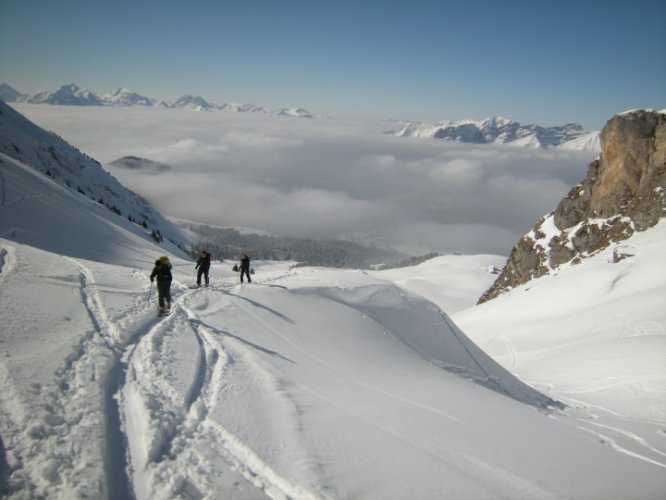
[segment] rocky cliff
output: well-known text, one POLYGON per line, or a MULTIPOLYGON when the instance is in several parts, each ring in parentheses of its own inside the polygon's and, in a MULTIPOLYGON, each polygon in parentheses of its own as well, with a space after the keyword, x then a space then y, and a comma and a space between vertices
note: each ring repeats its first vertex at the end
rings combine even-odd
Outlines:
MULTIPOLYGON (((538 221, 534 229, 521 238, 513 249, 505 267, 495 283, 479 298, 479 303, 490 300, 508 290, 550 272, 565 263, 574 263, 627 238, 636 231, 642 231, 655 225, 666 213, 666 112, 639 110, 617 115, 607 122, 600 136, 602 152, 599 158, 590 164, 586 178, 572 189, 555 210, 538 221)), ((623 255, 615 251, 614 260, 623 259, 623 255)))

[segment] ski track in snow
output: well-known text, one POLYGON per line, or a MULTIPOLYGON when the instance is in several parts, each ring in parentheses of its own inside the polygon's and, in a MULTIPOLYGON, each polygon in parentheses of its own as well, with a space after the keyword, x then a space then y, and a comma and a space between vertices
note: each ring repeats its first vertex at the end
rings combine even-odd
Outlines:
MULTIPOLYGON (((394 399, 406 404, 418 407, 433 413, 437 415, 467 426, 466 422, 452 415, 433 408, 409 399, 398 396, 381 389, 361 380, 353 378, 339 369, 334 365, 319 356, 307 351, 287 337, 269 323, 260 318, 251 308, 239 301, 237 306, 243 310, 244 314, 250 317, 275 336, 280 338, 286 342, 292 347, 325 368, 328 372, 346 380, 348 384, 357 385, 382 395, 382 396, 394 399)), ((320 394, 319 398, 330 402, 329 399, 320 394)), ((244 300, 253 303, 247 298, 239 297, 244 300)), ((270 311, 274 313, 279 314, 274 311, 270 311)), ((260 305, 258 307, 266 307, 260 305)))
MULTIPOLYGON (((75 484, 77 493, 112 498, 200 498, 220 489, 239 492, 236 498, 326 498, 321 492, 315 495, 281 475, 230 430, 208 416, 218 405, 218 399, 226 384, 225 374, 229 366, 243 357, 237 350, 257 348, 228 333, 204 324, 187 303, 197 292, 174 282, 172 314, 159 319, 154 316, 156 296, 146 298, 145 291, 113 317, 108 312, 93 269, 77 259, 60 256, 61 260, 73 269, 72 282, 78 289, 80 303, 87 313, 92 329, 84 335, 58 371, 55 386, 38 388, 45 405, 38 411, 8 402, 22 400, 1 364, 0 381, 5 389, 0 397, 0 410, 17 413, 3 417, 5 428, 13 429, 11 422, 28 422, 28 438, 40 443, 38 447, 12 445, 16 458, 12 457, 11 469, 21 468, 20 461, 42 462, 42 481, 26 476, 22 488, 32 496, 40 496, 61 482, 63 494, 75 484), (173 343, 184 335, 190 336, 182 342, 194 345, 192 370, 185 390, 170 384, 172 376, 169 372, 173 343), (105 479, 91 473, 89 479, 77 463, 87 463, 80 458, 87 453, 91 466, 101 457, 104 461, 105 479), (78 444, 78 449, 61 449, 65 433, 78 444), (77 422, 63 421, 60 415, 77 415, 77 422), (234 342, 233 348, 222 345, 225 338, 234 342)), ((5 246, 0 251, 0 283, 4 282, 16 266, 18 257, 13 247, 5 246)), ((0 442, 0 488, 10 490, 4 485, 9 469, 4 443, 0 442)), ((146 279, 144 274, 135 271, 135 279, 146 279)), ((22 431, 15 428, 11 435, 20 436, 22 431)), ((256 370, 250 363, 245 369, 256 370)))
MULTIPOLYGON (((621 416, 605 408, 597 407, 594 413, 590 406, 568 398, 562 398, 565 403, 578 409, 572 412, 577 423, 577 427, 598 437, 602 443, 607 444, 617 451, 632 457, 661 467, 666 468, 666 453, 662 452, 649 444, 646 440, 633 433, 611 425, 595 422, 604 414, 604 420, 609 421, 623 419, 621 416)), ((511 340, 499 332, 491 341, 498 339, 505 343, 512 360, 508 365, 510 371, 514 371, 518 358, 511 340)), ((610 388, 615 385, 615 381, 609 378, 607 382, 610 388)), ((641 326, 641 332, 636 335, 643 335, 641 326)), ((603 387, 599 385, 596 389, 603 387)))
POLYGON ((632 457, 660 467, 666 469, 666 463, 648 457, 643 453, 638 453, 631 450, 625 445, 619 444, 618 439, 610 436, 611 433, 615 433, 624 438, 628 438, 629 441, 644 447, 649 451, 653 452, 663 457, 665 455, 647 444, 644 440, 633 434, 608 426, 600 424, 592 424, 603 428, 605 432, 597 431, 581 424, 577 427, 598 437, 602 443, 607 444, 617 451, 632 457))
MULTIPOLYGON (((277 337, 334 376, 389 397, 465 424, 453 416, 385 391, 362 380, 353 379, 342 370, 292 340, 264 316, 268 312, 280 321, 293 322, 290 318, 242 294, 242 288, 229 284, 194 290, 174 281, 172 313, 162 319, 155 316, 156 295, 148 296, 147 286, 113 315, 105 304, 104 288, 98 284, 92 266, 74 258, 59 257, 72 272, 71 276, 56 277, 76 286, 92 327, 80 340, 57 373, 56 384, 39 388, 45 405, 37 411, 4 402, 21 399, 4 368, 0 364, 0 384, 7 389, 0 396, 0 418, 16 436, 23 432, 8 424, 27 420, 28 435, 38 446, 25 445, 25 456, 18 455, 18 460, 37 460, 42 463, 43 483, 26 476, 24 487, 29 495, 37 497, 60 481, 64 493, 73 485, 79 494, 112 498, 208 498, 212 492, 224 490, 233 498, 328 498, 324 491, 309 491, 316 479, 306 486, 280 472, 280 465, 248 445, 243 436, 213 416, 224 412, 224 396, 229 384, 249 379, 271 398, 271 408, 283 408, 291 414, 287 420, 295 429, 268 429, 284 438, 292 449, 299 450, 298 405, 280 386, 281 382, 263 369, 256 359, 258 353, 281 357, 279 353, 254 344, 230 328, 210 325, 199 314, 211 303, 205 294, 215 294, 215 306, 229 308, 225 313, 238 316, 277 337), (87 475, 83 455, 92 463, 100 455, 105 461, 105 477, 101 486, 97 474, 87 475), (67 440, 77 443, 76 448, 62 448, 66 432, 67 440), (76 415, 76 421, 63 422, 61 415, 76 415), (4 416, 6 410, 19 413, 4 416)), ((552 416, 593 435, 616 452, 666 469, 666 455, 635 433, 611 423, 623 417, 603 408, 586 406, 569 398, 567 402, 573 408, 552 416)), ((474 457, 461 456, 460 475, 479 468, 491 476, 542 497, 548 495, 526 480, 484 463, 476 463, 474 457)), ((11 285, 10 278, 22 258, 13 247, 7 245, 0 249, 0 285, 11 285)), ((5 443, 0 441, 0 492, 9 466, 5 443)), ((300 384, 298 390, 334 405, 327 395, 300 384)), ((308 457, 308 473, 316 478, 319 466, 316 457, 308 457)), ((517 358, 511 342, 500 334, 497 338, 507 344, 516 366, 517 358)), ((394 440, 404 439, 391 428, 378 424, 394 440)), ((146 280, 145 274, 135 269, 133 279, 146 280)), ((640 336, 642 330, 623 333, 640 336)))
POLYGON ((517 362, 517 356, 513 344, 510 339, 505 336, 506 335, 499 334, 498 337, 500 340, 504 342, 511 356, 511 362, 508 366, 509 370, 513 372, 517 362))
POLYGON ((115 325, 110 321, 100 296, 93 272, 78 261, 72 258, 66 257, 62 257, 67 261, 80 268, 80 288, 82 301, 87 310, 91 320, 100 336, 107 344, 109 348, 115 351, 122 348, 121 340, 121 335, 115 325))
MULTIPOLYGON (((296 498, 321 498, 282 477, 239 438, 218 422, 209 418, 209 413, 218 407, 218 398, 226 386, 225 374, 230 365, 238 363, 232 349, 224 346, 221 339, 230 335, 203 323, 188 305, 190 299, 200 290, 186 290, 175 297, 170 315, 150 326, 126 351, 123 362, 127 369, 126 385, 119 390, 123 419, 123 430, 129 442, 130 470, 137 498, 166 498, 184 494, 195 497, 216 490, 214 481, 220 481, 219 476, 230 476, 222 481, 234 483, 240 498, 259 496, 281 499, 296 498), (169 383, 168 367, 169 359, 168 344, 186 330, 196 348, 194 368, 187 389, 182 394, 169 383), (148 418, 151 425, 142 425, 140 420, 148 418), (150 430, 160 429, 156 434, 150 435, 150 430)), ((243 348, 242 342, 237 342, 237 348, 243 348)))
POLYGON ((105 466, 107 493, 110 498, 128 497, 131 493, 127 483, 127 476, 125 468, 125 447, 124 438, 118 424, 117 408, 113 394, 121 377, 120 368, 120 354, 123 349, 122 336, 116 324, 111 321, 103 304, 93 271, 74 258, 63 257, 80 269, 80 290, 82 301, 99 336, 112 353, 112 365, 107 368, 106 379, 103 385, 103 402, 101 406, 106 417, 104 430, 106 444, 105 448, 105 466))
MULTIPOLYGON (((272 498, 296 498, 311 499, 320 498, 299 486, 291 483, 288 479, 281 476, 240 439, 218 422, 206 418, 203 422, 205 428, 214 432, 218 438, 213 441, 221 444, 228 454, 228 458, 234 469, 240 472, 246 480, 272 498)), ((263 352, 272 353, 219 329, 205 324, 189 309, 184 309, 191 323, 196 326, 195 332, 201 341, 201 345, 206 347, 216 357, 222 352, 228 363, 223 368, 231 366, 238 366, 240 357, 236 353, 236 349, 258 349, 263 352), (233 345, 224 347, 219 339, 231 337, 233 345)), ((214 408, 216 404, 213 396, 221 393, 226 382, 223 375, 225 371, 221 369, 214 373, 212 377, 205 377, 207 383, 203 385, 202 400, 203 408, 214 408)), ((272 386, 276 382, 262 373, 258 378, 263 380, 263 385, 272 386)), ((248 369, 256 371, 258 367, 248 364, 248 369)), ((215 291, 227 292, 219 289, 215 291)), ((224 294, 229 298, 229 293, 224 294)))
MULTIPOLYGON (((28 429, 26 437, 17 429, 12 435, 15 456, 13 468, 20 468, 23 461, 30 461, 41 464, 41 477, 23 477, 28 495, 40 497, 54 485, 59 485, 65 496, 70 489, 93 496, 105 493, 105 487, 98 484, 96 474, 87 474, 87 468, 93 466, 96 459, 103 455, 106 445, 98 430, 104 428, 104 394, 105 378, 113 364, 113 355, 100 327, 103 323, 99 320, 101 305, 95 291, 94 280, 91 272, 73 259, 60 257, 71 266, 80 270, 80 291, 82 300, 89 312, 94 328, 83 336, 66 359, 65 364, 57 370, 55 380, 47 385, 33 384, 32 389, 40 394, 40 406, 33 407, 17 392, 8 373, 1 374, 3 394, 7 399, 1 406, 15 412, 9 419, 3 419, 7 425, 10 421, 23 422, 28 429), (74 442, 75 446, 63 446, 62 442, 74 442)), ((7 247, 4 251, 2 271, 3 281, 21 259, 12 248, 7 247)), ((64 276, 62 281, 70 284, 64 276)))
MULTIPOLYGON (((616 451, 636 459, 644 461, 662 468, 666 468, 666 453, 653 446, 646 440, 637 434, 626 429, 627 425, 650 428, 655 433, 659 433, 660 423, 654 422, 637 420, 625 417, 609 409, 580 402, 571 398, 562 398, 569 407, 561 412, 573 418, 565 421, 588 433, 598 437, 601 443, 611 447, 616 451), (618 425, 612 425, 613 422, 622 422, 622 426, 618 425)), ((559 418, 556 414, 553 418, 559 418)))

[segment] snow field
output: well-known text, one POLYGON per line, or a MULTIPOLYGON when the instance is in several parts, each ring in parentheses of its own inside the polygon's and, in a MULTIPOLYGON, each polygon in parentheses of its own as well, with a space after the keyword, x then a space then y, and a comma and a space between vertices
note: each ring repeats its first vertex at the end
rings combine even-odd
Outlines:
POLYGON ((452 317, 480 347, 521 379, 568 404, 580 415, 579 425, 614 448, 666 468, 666 369, 663 361, 666 356, 666 316, 663 306, 666 295, 666 268, 662 265, 666 227, 662 221, 658 226, 604 251, 578 265, 562 266, 554 276, 545 276, 481 306, 456 313, 452 317), (613 252, 616 248, 630 257, 613 264, 613 252))
POLYGON ((428 353, 396 318, 407 317, 416 331, 429 331, 438 312, 432 305, 366 273, 305 268, 291 270, 257 262, 256 284, 236 286, 232 272, 213 266, 211 287, 192 290, 181 280, 175 281, 173 313, 158 320, 145 271, 57 256, 3 241, 2 304, 17 293, 25 309, 12 311, 23 319, 22 333, 32 324, 40 341, 50 340, 61 353, 33 351, 36 338, 23 341, 21 332, 6 336, 3 383, 17 399, 2 399, 2 429, 15 428, 5 446, 10 469, 9 486, 19 492, 56 497, 84 494, 121 497, 120 477, 136 498, 263 498, 403 498, 407 495, 491 498, 522 497, 555 498, 576 491, 617 497, 636 491, 618 481, 600 482, 613 471, 639 479, 647 498, 664 484, 652 471, 657 465, 640 461, 601 443, 598 435, 577 431, 578 419, 540 411, 468 380, 477 368, 451 351, 428 353), (30 287, 28 269, 43 273, 44 268, 57 269, 58 283, 30 287), (44 368, 51 359, 54 365, 26 377, 20 370, 36 364, 44 368), (58 306, 30 310, 26 297, 58 306), (81 330, 65 330, 75 320, 86 326, 84 340, 77 343, 81 330), (118 402, 118 423, 113 422, 109 400, 118 402), (443 367, 457 366, 456 375, 430 361, 438 357, 443 367), (39 394, 26 382, 42 378, 39 394), (21 345, 31 364, 20 363, 21 345))
POLYGON ((663 224, 626 244, 633 256, 613 265, 605 255, 531 284, 480 307, 470 307, 487 285, 489 260, 446 256, 418 267, 397 286, 387 274, 312 268, 291 268, 291 263, 254 262, 253 284, 239 285, 229 263, 214 263, 209 288, 192 289, 194 264, 132 233, 132 228, 89 205, 88 201, 3 158, 8 200, 0 220, 0 492, 10 499, 37 498, 315 498, 661 498, 666 490, 663 372, 664 293, 663 224), (168 317, 157 318, 155 289, 147 279, 156 257, 167 252, 174 264, 173 311, 168 317), (464 301, 444 292, 430 301, 422 296, 438 287, 431 266, 440 268, 448 289, 465 276, 478 281, 478 294, 464 287, 464 301), (463 307, 450 317, 445 314, 448 299, 463 307), (569 406, 561 411, 551 400, 565 401, 569 406))
POLYGON ((54 487, 63 494, 100 494, 100 460, 103 471, 106 444, 103 432, 105 425, 105 395, 107 375, 114 363, 113 339, 98 326, 103 323, 103 313, 88 271, 83 272, 73 260, 21 246, 19 251, 13 246, 2 244, 5 255, 0 295, 3 306, 2 322, 3 374, 2 419, 14 429, 10 434, 3 432, 9 470, 29 462, 36 473, 27 484, 27 496, 40 496, 54 487))

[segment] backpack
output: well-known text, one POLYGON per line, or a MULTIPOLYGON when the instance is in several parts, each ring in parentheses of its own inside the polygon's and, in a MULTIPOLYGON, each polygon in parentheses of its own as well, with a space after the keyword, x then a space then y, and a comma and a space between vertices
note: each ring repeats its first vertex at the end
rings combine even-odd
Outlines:
POLYGON ((171 265, 169 260, 167 256, 160 256, 156 262, 156 276, 159 281, 171 281, 172 277, 171 272, 171 265))

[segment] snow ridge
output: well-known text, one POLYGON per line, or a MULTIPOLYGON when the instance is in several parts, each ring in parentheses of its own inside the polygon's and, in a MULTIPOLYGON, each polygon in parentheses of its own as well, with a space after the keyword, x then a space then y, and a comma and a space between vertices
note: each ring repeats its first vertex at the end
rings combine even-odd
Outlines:
POLYGON ((196 111, 211 111, 215 110, 269 114, 280 116, 303 118, 314 118, 313 114, 302 108, 293 107, 289 108, 276 108, 234 103, 218 105, 210 102, 200 96, 188 94, 182 96, 172 103, 145 96, 125 88, 118 88, 108 92, 99 94, 86 89, 82 89, 75 84, 62 85, 58 90, 45 91, 32 95, 22 93, 7 84, 3 83, 0 87, 0 100, 7 102, 24 102, 38 104, 85 106, 140 106, 190 109, 196 111))
POLYGON ((434 124, 411 122, 405 124, 402 129, 394 133, 399 137, 433 138, 456 142, 483 144, 504 144, 521 147, 544 148, 557 148, 588 151, 600 151, 599 132, 585 132, 579 124, 573 123, 555 127, 544 127, 533 124, 526 125, 501 117, 493 117, 478 121, 471 120, 445 121, 434 124))
POLYGON ((564 408, 562 404, 549 398, 521 382, 498 365, 464 335, 439 308, 430 302, 394 287, 385 287, 370 286, 340 293, 337 289, 324 291, 325 295, 355 308, 373 318, 379 318, 384 326, 397 338, 418 352, 431 362, 449 371, 471 379, 484 386, 530 405, 542 408, 564 408))
MULTIPOLYGON (((114 215, 117 224, 124 227, 145 238, 158 234, 175 245, 181 244, 184 238, 181 231, 174 226, 160 214, 144 199, 126 188, 116 179, 103 169, 99 162, 82 153, 61 138, 44 130, 28 120, 9 106, 0 101, 0 128, 4 132, 0 136, 0 162, 5 163, 2 159, 5 155, 43 174, 45 181, 50 180, 68 189, 72 194, 104 208, 114 215)), ((41 196, 45 189, 48 197, 52 196, 48 188, 41 187, 23 196, 41 196)))

